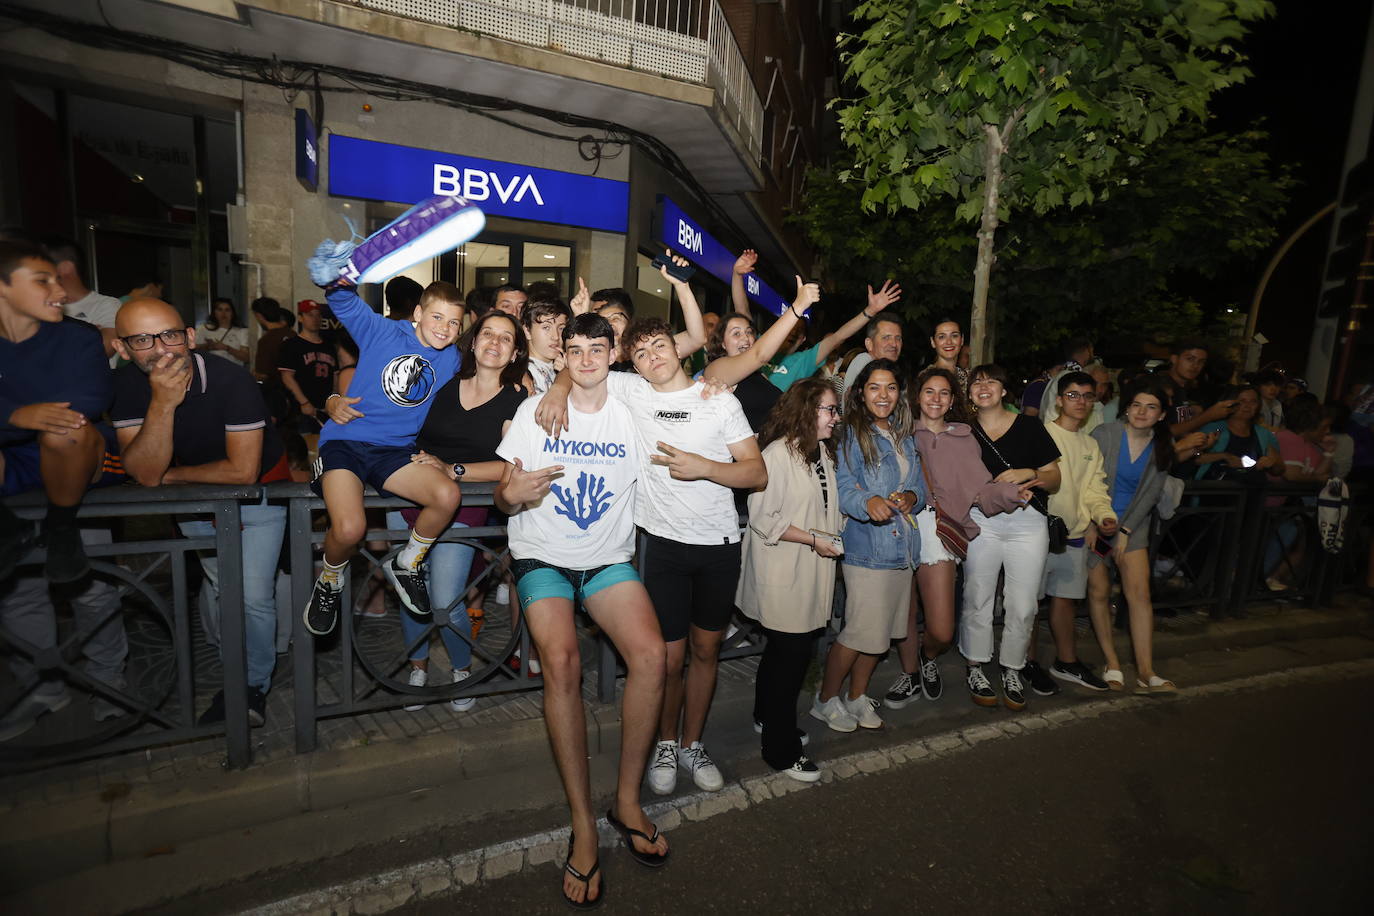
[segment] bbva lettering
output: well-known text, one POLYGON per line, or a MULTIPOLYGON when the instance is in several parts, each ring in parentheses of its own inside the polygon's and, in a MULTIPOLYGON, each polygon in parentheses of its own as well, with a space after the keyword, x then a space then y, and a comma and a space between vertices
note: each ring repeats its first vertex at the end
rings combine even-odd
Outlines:
POLYGON ((760 284, 758 278, 752 274, 745 277, 749 295, 758 296, 760 292, 760 284))
POLYGON ((701 232, 695 230, 686 222, 679 218, 678 233, 678 244, 683 248, 699 255, 703 253, 703 236, 701 232))
POLYGON ((511 175, 508 183, 503 185, 500 177, 494 172, 434 163, 433 193, 437 195, 458 195, 470 201, 483 201, 491 198, 493 188, 497 197, 502 203, 521 202, 528 194, 538 206, 544 206, 545 202, 531 174, 511 175))

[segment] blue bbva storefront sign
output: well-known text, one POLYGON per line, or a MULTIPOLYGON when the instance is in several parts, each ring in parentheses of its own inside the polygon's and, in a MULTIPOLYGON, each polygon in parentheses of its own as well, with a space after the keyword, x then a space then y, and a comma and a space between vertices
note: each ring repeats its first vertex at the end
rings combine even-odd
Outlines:
POLYGON ((488 214, 618 232, 627 232, 629 187, 627 182, 336 135, 329 139, 329 193, 333 195, 411 204, 437 194, 461 195, 488 214))
MULTIPOLYGON (((681 254, 698 267, 730 285, 737 255, 705 231, 668 197, 660 195, 657 200, 660 219, 658 238, 666 245, 681 254)), ((746 293, 751 300, 775 315, 779 315, 790 305, 791 299, 782 297, 758 277, 755 272, 744 277, 746 293)))

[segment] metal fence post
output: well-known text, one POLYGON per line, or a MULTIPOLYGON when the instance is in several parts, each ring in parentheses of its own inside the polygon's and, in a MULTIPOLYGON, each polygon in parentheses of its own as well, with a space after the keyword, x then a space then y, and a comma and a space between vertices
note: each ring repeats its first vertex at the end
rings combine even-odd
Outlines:
POLYGON ((221 645, 228 763, 230 768, 244 768, 251 762, 247 701, 245 628, 243 597, 242 530, 239 502, 232 499, 218 500, 215 505, 216 545, 218 565, 221 620, 221 645))
POLYGON ((307 753, 317 748, 315 652, 315 637, 304 627, 303 612, 313 587, 313 554, 310 500, 304 497, 293 497, 288 500, 288 527, 291 594, 295 745, 297 753, 307 753))

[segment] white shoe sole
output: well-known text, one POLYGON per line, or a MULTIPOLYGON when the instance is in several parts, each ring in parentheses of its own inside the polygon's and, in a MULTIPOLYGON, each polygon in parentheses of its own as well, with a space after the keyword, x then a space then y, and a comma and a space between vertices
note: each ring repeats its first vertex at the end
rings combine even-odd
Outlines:
POLYGON ((821 775, 820 771, 812 772, 799 771, 790 768, 782 771, 785 775, 794 780, 807 784, 814 784, 819 782, 821 775))
POLYGON ((808 712, 814 718, 824 723, 832 730, 843 733, 849 733, 855 731, 858 727, 858 723, 851 717, 847 723, 842 720, 833 720, 814 708, 808 712))
POLYGON ((915 694, 901 700, 897 701, 885 697, 883 701, 884 707, 893 710, 899 710, 921 698, 921 692, 918 690, 915 694))
POLYGON ((1088 689, 1100 692, 1104 692, 1110 689, 1106 686, 1098 687, 1090 684, 1079 678, 1071 675, 1059 672, 1052 668, 1049 671, 1050 676, 1058 680, 1088 689))

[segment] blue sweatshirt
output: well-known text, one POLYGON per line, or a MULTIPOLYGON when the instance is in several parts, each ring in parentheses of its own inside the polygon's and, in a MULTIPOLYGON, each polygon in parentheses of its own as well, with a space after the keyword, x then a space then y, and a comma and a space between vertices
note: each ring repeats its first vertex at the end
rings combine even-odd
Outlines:
POLYGON ((109 407, 112 397, 111 373, 99 330, 84 322, 66 317, 62 322, 41 323, 36 334, 18 344, 0 337, 0 441, 23 441, 36 435, 35 431, 11 426, 8 419, 15 409, 35 403, 52 402, 70 402, 70 408, 94 420, 99 419, 109 407))
POLYGON ((411 447, 432 403, 432 395, 456 375, 462 356, 455 344, 438 351, 420 342, 410 321, 388 319, 375 313, 350 287, 331 291, 326 298, 334 315, 342 322, 359 347, 359 360, 347 395, 362 398, 353 408, 365 415, 344 425, 326 421, 318 442, 343 440, 397 447, 411 447))

